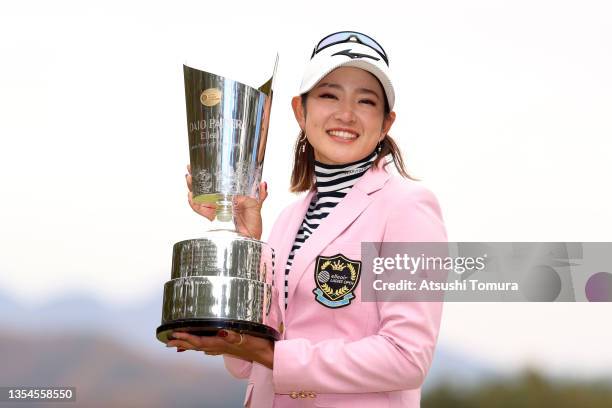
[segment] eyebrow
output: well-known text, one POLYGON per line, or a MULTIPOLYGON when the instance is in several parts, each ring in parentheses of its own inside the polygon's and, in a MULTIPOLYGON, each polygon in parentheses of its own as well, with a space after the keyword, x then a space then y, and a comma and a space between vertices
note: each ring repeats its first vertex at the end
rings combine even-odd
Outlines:
MULTIPOLYGON (((336 89, 343 90, 342 86, 339 86, 341 85, 334 83, 326 82, 318 85, 316 88, 327 87, 336 89)), ((368 88, 357 88, 357 92, 362 93, 372 94, 378 98, 380 98, 378 94, 373 90, 368 88)))

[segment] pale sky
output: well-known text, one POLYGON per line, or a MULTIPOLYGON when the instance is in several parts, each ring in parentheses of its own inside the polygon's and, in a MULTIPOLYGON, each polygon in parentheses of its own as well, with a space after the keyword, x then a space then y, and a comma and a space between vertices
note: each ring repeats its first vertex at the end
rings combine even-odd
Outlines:
MULTIPOLYGON (((276 51, 280 56, 264 172, 270 193, 263 212, 266 237, 277 213, 295 197, 288 192, 291 148, 299 130, 289 107, 314 44, 325 34, 350 28, 373 35, 388 51, 397 97, 397 120, 391 133, 403 149, 410 171, 439 197, 451 241, 612 241, 612 194, 610 190, 612 135, 612 25, 612 7, 608 1, 445 1, 420 2, 368 1, 251 2, 157 1, 120 2, 40 1, 11 2, 0 5, 0 289, 31 305, 68 292, 84 292, 108 303, 134 303, 158 294, 169 277, 172 243, 197 236, 206 229, 205 221, 191 211, 187 203, 184 175, 188 157, 182 62, 197 61, 207 70, 259 86, 271 73, 276 51)), ((531 361, 557 372, 610 370, 612 360, 608 347, 612 332, 607 324, 612 305, 568 304, 447 304, 440 341, 510 367, 531 361)))

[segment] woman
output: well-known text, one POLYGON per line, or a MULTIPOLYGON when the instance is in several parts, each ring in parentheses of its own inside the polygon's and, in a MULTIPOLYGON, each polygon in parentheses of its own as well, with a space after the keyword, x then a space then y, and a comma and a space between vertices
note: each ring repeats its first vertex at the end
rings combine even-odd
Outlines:
MULTIPOLYGON (((368 36, 352 32, 340 32, 326 37, 316 47, 306 70, 299 95, 293 98, 292 105, 296 119, 302 131, 296 145, 291 191, 309 191, 305 197, 284 210, 274 224, 268 242, 276 251, 277 264, 285 266, 285 274, 276 272, 276 286, 285 290, 283 310, 285 326, 282 339, 273 344, 264 339, 222 330, 217 337, 207 338, 177 332, 168 346, 201 351, 213 355, 223 354, 227 368, 234 377, 249 379, 244 406, 258 407, 419 407, 420 389, 431 363, 440 323, 442 304, 438 302, 362 302, 358 273, 346 274, 340 297, 324 267, 334 262, 337 268, 349 267, 353 271, 360 266, 361 242, 423 242, 446 241, 446 234, 437 200, 431 193, 407 176, 399 150, 388 133, 395 119, 393 108, 395 97, 388 69, 388 58, 381 46, 368 36), (391 175, 385 168, 389 154, 402 177, 391 175)), ((241 202, 237 210, 238 229, 259 240, 261 233, 260 207, 267 196, 267 185, 262 182, 260 202, 241 202)), ((194 204, 190 196, 190 206, 211 220, 215 210, 194 204)))

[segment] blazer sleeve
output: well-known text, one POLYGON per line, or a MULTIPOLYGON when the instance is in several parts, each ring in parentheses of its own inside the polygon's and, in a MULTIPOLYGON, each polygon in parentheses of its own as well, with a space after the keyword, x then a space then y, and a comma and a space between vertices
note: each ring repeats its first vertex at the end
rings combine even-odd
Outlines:
MULTIPOLYGON (((296 389, 309 390, 322 393, 350 393, 383 392, 420 388, 430 367, 441 321, 442 302, 377 302, 380 320, 378 333, 351 342, 340 338, 313 343, 305 339, 293 339, 280 341, 275 344, 273 372, 273 381, 276 393, 287 393, 296 389)), ((384 242, 447 242, 447 236, 438 202, 433 194, 421 187, 408 203, 403 202, 390 208, 384 234, 384 242)))
POLYGON ((223 355, 224 361, 225 366, 228 372, 234 377, 240 379, 244 379, 249 378, 251 373, 252 367, 252 362, 230 355, 223 355))

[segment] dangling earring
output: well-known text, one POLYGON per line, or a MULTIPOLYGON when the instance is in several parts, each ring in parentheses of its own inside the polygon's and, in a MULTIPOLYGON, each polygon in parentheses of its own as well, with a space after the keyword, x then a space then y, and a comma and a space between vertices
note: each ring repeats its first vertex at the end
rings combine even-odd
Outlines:
POLYGON ((379 140, 377 147, 377 154, 381 154, 380 153, 382 149, 381 143, 379 140))
POLYGON ((299 140, 298 144, 302 144, 301 148, 301 152, 304 153, 305 151, 306 141, 306 137, 305 133, 304 133, 302 138, 299 140))

